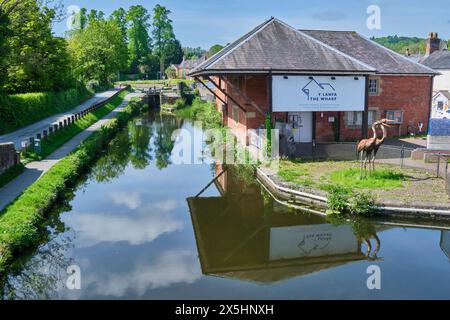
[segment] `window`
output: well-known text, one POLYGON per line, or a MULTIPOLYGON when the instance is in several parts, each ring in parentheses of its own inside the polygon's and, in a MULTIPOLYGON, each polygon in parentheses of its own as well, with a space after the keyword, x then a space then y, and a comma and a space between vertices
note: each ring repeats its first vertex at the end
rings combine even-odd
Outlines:
POLYGON ((392 122, 390 123, 399 124, 403 123, 403 111, 399 110, 393 110, 389 111, 386 111, 386 118, 392 122))
POLYGON ((369 79, 369 84, 368 82, 369 88, 368 87, 369 94, 377 94, 378 92, 378 80, 376 79, 369 79))
MULTIPOLYGON (((356 111, 354 112, 346 112, 346 123, 348 127, 360 127, 362 124, 363 112, 356 111)), ((375 110, 369 110, 368 115, 368 124, 371 125, 376 121, 377 117, 377 111, 375 110)))
POLYGON ((437 109, 439 110, 443 110, 443 105, 444 105, 443 101, 438 101, 437 105, 437 109))
POLYGON ((239 121, 239 112, 238 107, 237 107, 233 105, 232 108, 232 113, 233 119, 237 124, 239 121))

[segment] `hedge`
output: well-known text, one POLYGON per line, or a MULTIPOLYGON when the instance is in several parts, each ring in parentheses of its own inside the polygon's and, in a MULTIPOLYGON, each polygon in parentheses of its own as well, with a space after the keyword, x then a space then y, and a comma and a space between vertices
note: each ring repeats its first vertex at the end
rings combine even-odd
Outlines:
POLYGON ((75 88, 59 92, 48 92, 7 95, 0 96, 0 134, 4 134, 33 123, 55 114, 69 110, 73 108, 92 96, 92 92, 83 87, 75 88))
POLYGON ((29 187, 10 205, 0 213, 0 273, 4 272, 13 255, 21 253, 25 249, 34 245, 39 241, 40 230, 44 227, 46 220, 46 215, 51 206, 55 204, 66 188, 75 182, 77 177, 87 170, 90 164, 101 154, 100 150, 106 148, 107 144, 128 121, 143 110, 143 104, 132 102, 114 119, 109 122, 100 130, 95 132, 87 139, 73 152, 60 161, 39 179, 29 187))

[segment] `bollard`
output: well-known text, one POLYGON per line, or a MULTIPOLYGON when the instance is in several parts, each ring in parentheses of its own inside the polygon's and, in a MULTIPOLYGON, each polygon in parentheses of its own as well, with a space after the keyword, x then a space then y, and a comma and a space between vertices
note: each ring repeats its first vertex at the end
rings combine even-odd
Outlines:
POLYGON ((404 153, 405 155, 404 145, 402 145, 401 152, 401 157, 400 162, 401 168, 403 168, 404 162, 404 153))
POLYGON ((436 177, 439 178, 440 174, 440 154, 438 154, 437 157, 438 158, 437 165, 436 177))
POLYGON ((58 124, 53 124, 53 128, 54 132, 58 131, 58 124))
POLYGON ((75 117, 73 114, 71 117, 71 122, 74 123, 75 121, 75 117))
POLYGON ((59 129, 60 131, 63 127, 63 122, 60 121, 59 124, 59 129))
POLYGON ((48 129, 49 131, 49 135, 52 135, 53 133, 53 128, 51 125, 48 129))
POLYGON ((43 130, 43 139, 47 139, 48 135, 48 134, 47 130, 43 130))
POLYGON ((41 136, 42 137, 40 133, 39 132, 36 136, 38 140, 41 140, 41 136))
POLYGON ((70 125, 71 123, 71 118, 69 118, 71 117, 67 118, 67 124, 70 125))
POLYGON ((65 128, 67 125, 67 119, 64 119, 63 122, 65 128))

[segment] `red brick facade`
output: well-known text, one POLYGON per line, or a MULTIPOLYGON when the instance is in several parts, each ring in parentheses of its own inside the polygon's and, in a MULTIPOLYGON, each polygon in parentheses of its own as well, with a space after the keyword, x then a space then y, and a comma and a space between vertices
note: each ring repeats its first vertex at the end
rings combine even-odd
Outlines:
MULTIPOLYGON (((412 130, 417 130, 419 122, 423 123, 423 132, 427 131, 431 100, 431 85, 433 80, 431 76, 395 76, 382 75, 372 77, 378 80, 378 93, 369 95, 369 109, 377 120, 386 117, 386 111, 403 111, 403 124, 396 124, 388 130, 389 136, 405 135, 412 130)), ((316 141, 334 141, 338 139, 342 141, 358 140, 361 136, 361 127, 347 125, 347 112, 315 112, 315 133, 316 141), (329 117, 335 117, 336 123, 329 122, 329 117)), ((227 112, 224 116, 224 124, 233 129, 256 129, 264 126, 265 117, 240 95, 227 87, 226 83, 222 82, 222 88, 244 107, 246 113, 237 107, 221 93, 217 89, 216 93, 226 101, 228 101, 227 112), (238 121, 235 121, 236 116, 238 121)), ((265 112, 269 112, 268 89, 268 75, 247 75, 240 77, 228 77, 229 81, 240 88, 243 93, 251 99, 265 112)), ((273 113, 273 119, 285 122, 287 118, 287 113, 273 113)), ((222 102, 217 100, 218 111, 222 111, 222 102)), ((236 132, 243 139, 243 133, 236 132)), ((370 125, 368 134, 372 135, 370 125)))

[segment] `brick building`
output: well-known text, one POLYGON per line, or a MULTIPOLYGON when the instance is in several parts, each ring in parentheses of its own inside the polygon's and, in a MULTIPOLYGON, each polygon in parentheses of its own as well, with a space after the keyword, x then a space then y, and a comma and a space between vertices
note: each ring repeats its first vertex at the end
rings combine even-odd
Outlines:
POLYGON ((242 140, 246 139, 245 129, 263 128, 268 114, 281 132, 289 131, 296 142, 307 143, 329 141, 351 141, 371 133, 370 124, 381 118, 388 118, 395 123, 389 131, 389 136, 402 135, 421 130, 426 132, 429 119, 434 77, 438 72, 414 62, 352 31, 298 30, 273 17, 246 34, 194 69, 189 75, 200 81, 207 80, 215 84, 215 93, 218 110, 223 113, 223 120, 242 140))

